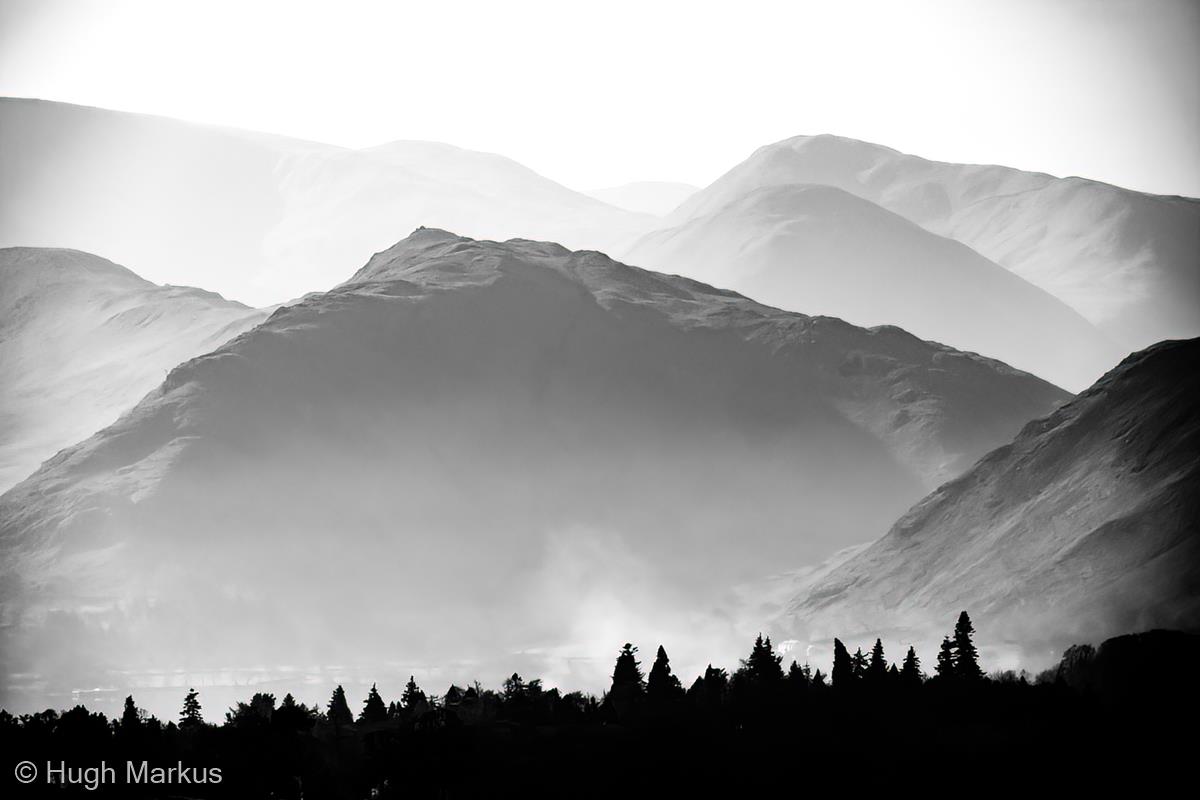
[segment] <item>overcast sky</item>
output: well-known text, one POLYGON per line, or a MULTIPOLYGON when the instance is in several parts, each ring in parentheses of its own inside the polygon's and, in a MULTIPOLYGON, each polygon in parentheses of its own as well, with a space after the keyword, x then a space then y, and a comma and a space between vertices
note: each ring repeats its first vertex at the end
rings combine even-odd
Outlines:
POLYGON ((238 2, 0 0, 0 93, 73 102, 261 130, 349 146, 366 146, 397 138, 434 140, 507 155, 573 188, 589 189, 637 180, 675 180, 705 185, 760 145, 796 134, 825 132, 860 138, 940 160, 998 163, 1062 175, 1081 175, 1152 192, 1200 195, 1200 4, 1191 0, 1032 0, 921 2, 568 2, 238 2))

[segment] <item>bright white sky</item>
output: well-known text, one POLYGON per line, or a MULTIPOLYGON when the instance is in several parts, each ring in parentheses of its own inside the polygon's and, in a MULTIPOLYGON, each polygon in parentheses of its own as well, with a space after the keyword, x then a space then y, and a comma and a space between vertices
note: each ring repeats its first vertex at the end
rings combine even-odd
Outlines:
POLYGON ((504 154, 574 188, 587 189, 637 180, 675 180, 704 185, 763 144, 800 133, 836 133, 943 160, 996 163, 1062 175, 1077 174, 1148 191, 1200 196, 1200 4, 1191 0, 973 0, 870 2, 550 2, 300 2, 125 0, 0 0, 0 94, 51 99, 261 130, 349 146, 366 146, 397 138, 434 140, 504 154))

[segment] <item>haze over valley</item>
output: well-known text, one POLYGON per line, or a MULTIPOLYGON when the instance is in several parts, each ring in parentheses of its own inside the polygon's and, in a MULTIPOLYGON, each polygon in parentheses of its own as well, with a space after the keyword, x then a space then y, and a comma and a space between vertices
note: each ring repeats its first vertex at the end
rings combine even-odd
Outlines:
POLYGON ((102 706, 135 689, 150 703, 176 704, 180 685, 197 681, 223 703, 248 683, 270 686, 299 675, 314 696, 381 672, 463 684, 520 672, 599 692, 610 678, 614 642, 669 642, 677 673, 698 674, 717 655, 733 664, 755 632, 768 630, 798 658, 823 656, 835 634, 933 646, 955 613, 969 606, 1005 665, 1044 665, 1067 644, 1153 626, 1196 627, 1196 368, 1200 315, 1200 203, 1077 178, 932 161, 845 137, 801 135, 761 147, 706 186, 652 179, 578 192, 503 156, 410 139, 358 149, 59 102, 0 99, 0 707, 26 710, 88 696, 102 706))

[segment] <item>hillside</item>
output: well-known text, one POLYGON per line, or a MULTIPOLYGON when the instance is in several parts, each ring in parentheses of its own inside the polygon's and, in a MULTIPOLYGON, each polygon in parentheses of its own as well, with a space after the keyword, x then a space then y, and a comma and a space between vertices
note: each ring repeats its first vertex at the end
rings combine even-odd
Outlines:
POLYGON ((938 236, 899 216, 843 190, 825 185, 787 184, 753 189, 710 213, 696 215, 682 225, 646 234, 626 255, 629 261, 726 286, 790 310, 835 316, 860 325, 895 324, 919 336, 995 357, 1074 391, 1086 388, 1124 354, 1103 334, 1065 304, 956 241, 938 236))
POLYGON ((820 184, 835 187, 877 204, 937 234, 956 239, 1066 303, 1127 349, 1138 349, 1165 338, 1189 338, 1200 334, 1200 201, 1188 198, 1150 195, 1080 178, 1060 178, 998 166, 953 164, 927 160, 878 145, 834 136, 797 136, 761 148, 709 186, 694 195, 667 218, 671 227, 714 213, 756 188, 793 184, 820 184))
POLYGON ((1200 493, 1200 340, 1165 342, 1130 356, 1088 390, 1049 416, 1028 424, 1012 442, 992 452, 962 476, 943 485, 904 514, 883 538, 829 573, 793 599, 780 625, 799 640, 818 641, 833 636, 884 636, 935 642, 955 612, 969 607, 979 630, 1030 653, 1061 649, 1063 642, 1096 640, 1115 633, 1161 627, 1191 630, 1200 622, 1200 493))
MULTIPOLYGON (((720 587, 863 540, 931 488, 1069 397, 1045 382, 997 362, 920 340, 895 328, 868 329, 769 308, 729 291, 620 264, 599 253, 522 240, 494 243, 420 229, 329 292, 311 295, 208 355, 185 362, 118 422, 59 455, 0 498, 5 673, 26 676, 32 694, 104 671, 114 683, 143 680, 162 664, 212 677, 219 666, 329 664, 329 653, 353 653, 359 664, 461 662, 499 675, 517 668, 593 681, 609 668, 611 638, 686 628, 694 634, 680 664, 719 643, 741 649, 741 636, 722 613, 720 587), (46 633, 63 624, 75 632, 63 640, 46 633)), ((331 678, 315 665, 314 682, 331 678)))
POLYGON ((38 100, 1 98, 0 115, 0 246, 70 247, 103 254, 119 262, 153 267, 145 276, 157 282, 202 285, 260 306, 331 287, 342 278, 335 265, 360 262, 418 225, 438 225, 485 237, 535 236, 554 239, 578 247, 611 247, 649 226, 652 218, 614 208, 542 177, 506 158, 435 143, 401 142, 360 150, 163 118, 38 100))
POLYGON ((125 268, 97 256, 74 250, 31 248, 0 248, 0 371, 5 377, 0 384, 0 492, 32 473, 42 461, 108 425, 160 383, 169 370, 181 362, 211 350, 266 318, 267 314, 197 288, 154 285, 125 268))

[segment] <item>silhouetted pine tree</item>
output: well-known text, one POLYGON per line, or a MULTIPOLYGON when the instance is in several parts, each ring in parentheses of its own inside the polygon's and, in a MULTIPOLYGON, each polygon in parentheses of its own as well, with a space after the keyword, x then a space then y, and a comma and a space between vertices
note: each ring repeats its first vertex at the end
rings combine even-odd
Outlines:
POLYGON ((415 676, 410 675, 410 678, 406 685, 401 697, 401 704, 404 710, 411 715, 420 715, 429 709, 427 696, 418 686, 415 682, 415 676))
POLYGON ((920 667, 920 662, 913 646, 910 645, 906 656, 903 662, 900 674, 902 685, 911 687, 920 685, 923 679, 920 667))
POLYGON ((605 705, 619 718, 624 718, 634 713, 645 693, 645 681, 636 656, 638 648, 627 642, 619 651, 614 667, 611 687, 605 698, 605 705))
POLYGON ((387 708, 382 698, 378 692, 375 684, 373 684, 365 701, 364 706, 358 718, 358 722, 364 724, 371 724, 386 721, 388 715, 387 708))
POLYGON ((769 637, 765 638, 759 633, 748 658, 740 662, 741 667, 738 671, 739 676, 759 685, 776 685, 783 680, 783 672, 781 664, 782 656, 775 654, 769 637))
POLYGON ((802 667, 793 659, 787 673, 787 679, 789 684, 795 688, 807 688, 810 678, 810 676, 804 667, 802 667))
POLYGON ((866 656, 862 651, 860 646, 852 657, 852 666, 854 675, 856 679, 865 679, 869 662, 866 656))
POLYGON ((967 612, 963 610, 960 614, 954 630, 954 672, 957 678, 968 681, 976 681, 983 678, 984 674, 978 663, 978 652, 973 642, 974 629, 967 612))
POLYGON ((955 658, 954 647, 949 637, 944 637, 940 647, 935 668, 936 675, 944 681, 953 679, 955 676, 955 658))
POLYGON ((349 725, 353 723, 353 715, 348 705, 344 689, 341 685, 338 685, 333 692, 327 707, 327 717, 330 723, 336 726, 349 725))
POLYGON ((813 672, 811 680, 810 688, 817 690, 821 690, 826 688, 826 676, 818 669, 813 672))
POLYGON ((638 648, 627 642, 618 654, 612 677, 612 691, 620 689, 640 695, 644 688, 644 679, 636 655, 638 648))
POLYGON ((646 687, 647 698, 654 702, 661 703, 673 701, 683 695, 683 689, 678 678, 672 674, 667 654, 664 647, 660 645, 657 651, 656 657, 648 676, 646 687))
POLYGON ((834 642, 833 663, 831 675, 832 684, 835 688, 842 689, 849 688, 855 678, 853 661, 844 645, 839 639, 835 638, 834 642))
POLYGON ((201 705, 198 699, 198 693, 193 687, 186 695, 180 717, 179 727, 182 729, 193 728, 202 726, 204 722, 201 711, 201 705))
POLYGON ((877 638, 872 650, 869 662, 866 668, 866 676, 871 683, 877 685, 882 685, 886 679, 887 665, 882 644, 881 639, 877 638))
POLYGON ((137 708, 131 695, 125 699, 123 711, 119 724, 119 728, 123 731, 128 732, 132 732, 141 726, 141 716, 137 708))

